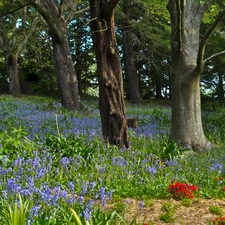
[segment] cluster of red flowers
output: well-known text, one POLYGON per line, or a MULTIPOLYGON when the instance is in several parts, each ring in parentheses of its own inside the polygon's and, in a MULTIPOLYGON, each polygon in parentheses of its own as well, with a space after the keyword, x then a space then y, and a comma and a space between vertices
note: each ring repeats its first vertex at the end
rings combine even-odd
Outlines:
POLYGON ((212 222, 213 224, 218 225, 224 225, 225 223, 225 216, 222 216, 224 217, 214 219, 212 222))
POLYGON ((182 199, 187 198, 191 199, 194 198, 194 192, 198 190, 198 187, 193 185, 190 185, 187 183, 176 182, 176 184, 172 179, 170 186, 169 184, 168 190, 173 196, 176 199, 182 199))

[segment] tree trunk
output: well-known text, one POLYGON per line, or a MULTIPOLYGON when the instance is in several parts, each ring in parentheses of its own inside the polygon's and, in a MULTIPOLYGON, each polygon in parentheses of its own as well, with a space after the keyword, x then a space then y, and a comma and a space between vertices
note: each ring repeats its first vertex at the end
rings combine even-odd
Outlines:
MULTIPOLYGON (((47 24, 52 38, 53 50, 53 54, 58 83, 61 98, 61 102, 64 107, 71 111, 78 110, 82 110, 83 106, 80 100, 78 85, 76 74, 71 55, 68 41, 67 36, 67 24, 66 20, 63 16, 67 14, 63 12, 65 6, 62 0, 62 5, 57 2, 59 1, 51 1, 39 0, 41 1, 36 1, 32 3, 34 7, 42 16, 47 24)), ((68 17, 70 17, 71 13, 67 13, 68 17)), ((70 20, 68 18, 68 23, 70 20)))
POLYGON ((179 65, 173 66, 172 75, 172 114, 171 137, 172 141, 176 141, 185 147, 197 150, 203 149, 207 149, 210 145, 209 141, 207 140, 203 131, 201 115, 200 87, 200 74, 193 73, 193 68, 180 62, 179 65))
POLYGON ((9 54, 11 55, 6 55, 5 57, 7 70, 9 75, 9 93, 14 97, 20 98, 21 96, 20 86, 19 82, 18 67, 17 63, 18 59, 18 57, 17 55, 13 55, 9 54))
POLYGON ((134 51, 132 34, 133 30, 132 26, 129 22, 130 10, 130 5, 128 1, 124 1, 123 6, 123 11, 125 14, 127 18, 125 20, 123 31, 124 54, 125 60, 125 68, 126 74, 128 78, 129 90, 129 98, 131 103, 134 104, 139 104, 141 99, 140 94, 139 82, 137 73, 136 66, 134 51))
POLYGON ((218 85, 217 89, 218 95, 219 104, 222 106, 224 106, 224 94, 223 79, 223 75, 221 71, 219 71, 218 78, 219 78, 218 85))
POLYGON ((118 0, 89 0, 92 20, 91 18, 90 23, 97 61, 97 68, 99 84, 99 102, 102 125, 103 136, 105 141, 111 144, 119 145, 121 147, 129 147, 127 121, 125 113, 125 108, 123 90, 122 70, 121 67, 117 42, 115 34, 114 15, 114 9, 118 3, 118 0))
POLYGON ((203 68, 202 64, 198 65, 199 43, 199 33, 202 16, 206 9, 195 0, 186 1, 185 5, 182 0, 170 0, 168 6, 170 12, 172 24, 172 38, 171 42, 172 48, 172 66, 171 70, 172 100, 172 114, 171 137, 172 140, 177 142, 186 147, 198 150, 208 149, 211 145, 205 136, 202 125, 201 112, 200 89, 200 76, 203 68))
MULTIPOLYGON (((82 37, 83 33, 79 31, 78 32, 76 35, 76 44, 75 48, 76 54, 76 65, 75 63, 77 77, 78 83, 78 88, 80 97, 83 93, 82 86, 85 86, 82 83, 82 73, 85 68, 84 69, 82 51, 82 37)), ((78 30, 83 29, 80 26, 79 21, 78 24, 78 30)))
POLYGON ((153 66, 152 72, 153 78, 153 80, 155 84, 155 90, 156 94, 155 98, 158 99, 163 99, 162 90, 162 77, 156 66, 153 66))
POLYGON ((78 84, 76 76, 75 69, 73 65, 72 59, 66 34, 62 37, 59 37, 53 33, 52 34, 53 54, 56 72, 57 74, 58 83, 61 99, 62 105, 69 110, 73 111, 77 110, 81 110, 84 106, 81 104, 79 92, 78 88, 78 84))

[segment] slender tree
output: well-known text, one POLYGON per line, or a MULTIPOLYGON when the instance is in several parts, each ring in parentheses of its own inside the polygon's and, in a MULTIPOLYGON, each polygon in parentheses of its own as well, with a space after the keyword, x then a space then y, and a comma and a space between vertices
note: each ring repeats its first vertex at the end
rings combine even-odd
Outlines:
POLYGON ((134 47, 133 45, 134 41, 134 36, 133 25, 131 20, 132 8, 132 2, 128 0, 123 0, 123 12, 125 15, 125 19, 123 22, 123 41, 124 51, 125 69, 128 81, 129 87, 129 99, 131 103, 135 104, 139 104, 141 99, 140 92, 139 84, 139 80, 136 67, 136 63, 134 47))
POLYGON ((111 144, 116 144, 122 147, 129 147, 128 132, 123 92, 123 83, 121 65, 115 32, 114 17, 114 10, 120 0, 89 0, 91 16, 90 24, 97 61, 97 69, 99 84, 99 101, 103 135, 104 139, 111 144))
POLYGON ((0 46, 3 52, 4 57, 9 78, 9 93, 14 97, 20 97, 21 95, 19 80, 18 59, 21 53, 25 48, 28 41, 31 36, 35 31, 35 28, 39 20, 38 16, 35 13, 31 14, 28 7, 25 7, 18 11, 13 14, 9 14, 0 18, 0 46))
POLYGON ((196 0, 169 0, 168 7, 171 16, 172 34, 171 44, 172 50, 172 65, 171 72, 172 94, 172 116, 171 139, 178 142, 186 147, 198 150, 203 150, 212 147, 212 145, 205 136, 202 125, 201 114, 200 87, 200 77, 205 64, 214 57, 225 53, 225 51, 214 54, 204 60, 204 53, 207 41, 219 23, 225 17, 225 10, 222 10, 217 16, 214 21, 205 33, 200 40, 200 27, 204 13, 208 10, 213 1, 209 0, 202 1, 196 0))

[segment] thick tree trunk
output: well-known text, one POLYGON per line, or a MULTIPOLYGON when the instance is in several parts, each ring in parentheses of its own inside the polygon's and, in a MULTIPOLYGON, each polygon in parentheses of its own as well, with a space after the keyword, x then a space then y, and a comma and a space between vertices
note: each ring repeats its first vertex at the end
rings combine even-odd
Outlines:
POLYGON ((62 38, 60 38, 52 34, 53 53, 56 72, 57 74, 58 83, 61 99, 62 105, 69 110, 73 111, 78 110, 82 110, 83 106, 81 103, 79 94, 77 78, 76 77, 75 69, 73 65, 72 58, 70 52, 68 41, 66 35, 62 38))
POLYGON ((5 56, 6 64, 7 69, 9 77, 9 93, 14 97, 20 98, 21 96, 20 85, 19 80, 18 69, 17 60, 18 62, 18 57, 19 56, 15 55, 14 56, 10 54, 10 55, 5 56))
POLYGON ((201 21, 204 11, 204 10, 196 0, 190 0, 185 3, 181 0, 170 0, 168 6, 170 12, 172 24, 172 66, 171 70, 172 100, 172 114, 171 137, 172 140, 177 142, 186 147, 198 150, 208 149, 212 145, 205 136, 202 126, 201 112, 200 91, 200 77, 203 67, 201 65, 197 68, 197 62, 199 50, 199 33, 201 21))
POLYGON ((76 74, 71 55, 68 41, 67 36, 67 23, 64 17, 63 11, 65 6, 62 0, 62 5, 57 2, 59 1, 48 1, 42 0, 40 1, 36 1, 32 3, 36 10, 42 15, 46 22, 48 26, 52 39, 53 48, 53 52, 55 67, 57 75, 59 89, 61 98, 61 102, 64 107, 71 111, 78 110, 82 110, 83 106, 80 100, 78 85, 76 74))
POLYGON ((186 66, 180 62, 180 65, 176 64, 173 68, 172 77, 172 114, 171 137, 172 141, 176 141, 187 148, 190 148, 196 150, 200 150, 209 148, 210 144, 205 135, 203 131, 201 113, 200 88, 200 74, 196 74, 193 72, 194 68, 190 66, 186 66))
POLYGON ((105 141, 111 144, 119 145, 121 147, 129 147, 128 132, 127 121, 125 113, 125 108, 123 92, 123 86, 122 73, 120 61, 118 48, 116 39, 114 27, 114 15, 113 11, 118 1, 110 0, 111 1, 99 0, 90 0, 90 6, 92 19, 90 22, 95 50, 97 59, 97 68, 99 84, 99 101, 101 118, 103 135, 105 141))

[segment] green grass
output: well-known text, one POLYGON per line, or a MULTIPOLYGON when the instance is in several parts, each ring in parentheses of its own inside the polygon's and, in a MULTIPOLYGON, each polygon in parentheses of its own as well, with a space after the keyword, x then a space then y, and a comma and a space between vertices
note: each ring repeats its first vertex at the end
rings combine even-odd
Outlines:
MULTIPOLYGON (((17 192, 22 192, 22 202, 26 202, 28 209, 27 217, 32 216, 33 224, 59 224, 71 224, 75 223, 74 213, 71 212, 71 207, 75 210, 81 221, 85 223, 85 212, 92 213, 94 221, 94 205, 102 201, 103 206, 111 194, 114 200, 115 211, 101 212, 97 217, 96 213, 94 224, 99 224, 97 220, 108 221, 115 219, 118 224, 127 224, 123 216, 124 204, 120 201, 126 198, 133 198, 151 203, 151 199, 166 199, 172 197, 167 189, 171 181, 187 182, 197 186, 201 198, 225 198, 224 190, 225 184, 224 178, 225 174, 224 142, 225 132, 223 125, 225 121, 225 110, 221 108, 213 112, 203 112, 203 125, 210 140, 215 141, 219 145, 217 149, 200 154, 190 151, 184 151, 175 143, 169 142, 170 108, 155 104, 146 104, 134 107, 128 104, 127 111, 127 116, 139 118, 139 133, 129 130, 132 147, 128 151, 103 143, 101 135, 95 132, 93 138, 89 135, 99 128, 95 125, 91 127, 90 124, 100 120, 97 100, 85 100, 84 103, 88 105, 85 111, 72 113, 68 112, 60 106, 56 100, 39 97, 26 97, 20 100, 13 99, 9 96, 0 96, 1 125, 0 138, 0 163, 1 181, 0 190, 2 194, 1 206, 5 208, 18 198, 14 193, 14 189, 19 188, 17 192), (47 197, 42 197, 43 192, 49 190, 48 196, 57 197, 55 205, 47 202, 47 197), (145 134, 146 130, 153 129, 152 122, 159 132, 151 136, 145 134), (34 216, 31 212, 35 205, 39 206, 38 216, 34 216), (75 203, 67 203, 68 196, 76 196, 75 203), (31 191, 31 196, 26 196, 21 190, 31 191), (35 131, 35 137, 31 140, 30 135, 35 131), (46 217, 51 217, 48 223, 45 221, 46 217), (34 188, 30 183, 32 177, 34 188), (75 134, 74 133, 81 130, 81 133, 75 134), (73 188, 69 187, 73 182, 73 188), (91 198, 94 202, 92 205, 91 198)), ((166 222, 173 218, 173 213, 164 210, 160 219, 166 222)), ((4 214, 0 219, 0 225, 4 220, 4 214)), ((136 224, 135 219, 130 224, 136 224)))

